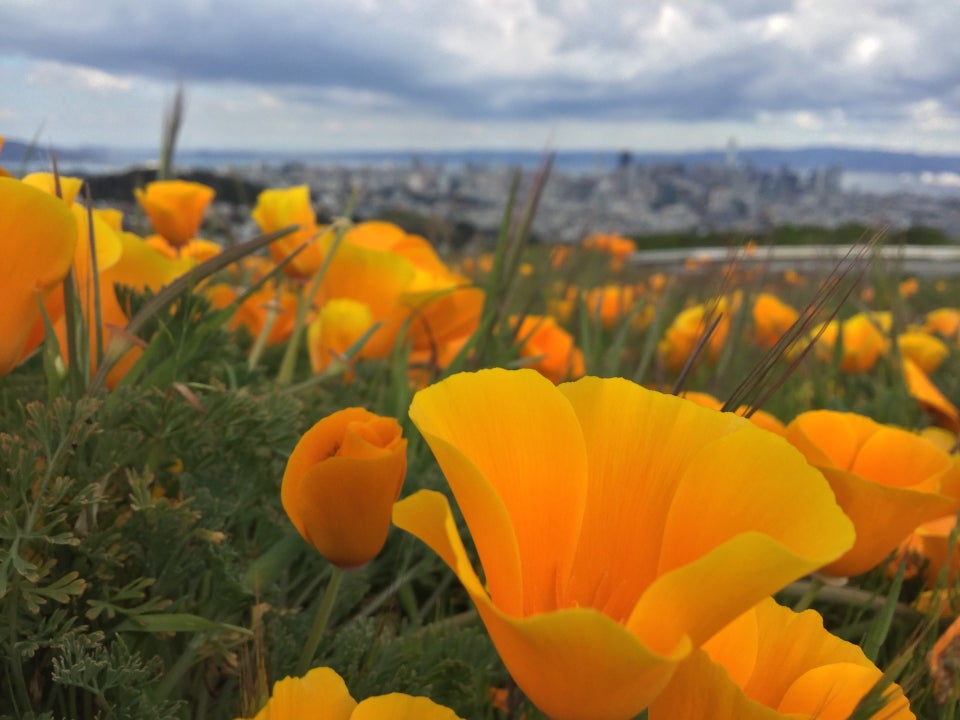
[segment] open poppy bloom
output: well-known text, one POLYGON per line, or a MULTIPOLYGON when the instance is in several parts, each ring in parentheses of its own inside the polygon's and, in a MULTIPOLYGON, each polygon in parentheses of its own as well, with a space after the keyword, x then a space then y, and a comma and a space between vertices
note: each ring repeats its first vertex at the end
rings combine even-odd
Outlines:
POLYGON ((265 705, 252 720, 300 720, 313 717, 321 717, 325 720, 458 720, 457 716, 451 709, 438 705, 428 698, 412 696, 400 693, 393 693, 368 698, 359 703, 351 696, 342 678, 328 666, 313 669, 301 678, 288 677, 275 683, 271 697, 265 705))
POLYGON ((709 325, 719 317, 717 324, 706 345, 706 356, 714 360, 718 356, 724 345, 730 329, 730 313, 735 311, 738 303, 736 297, 731 301, 724 296, 710 303, 696 305, 680 311, 666 331, 663 338, 658 344, 657 352, 660 359, 667 368, 673 370, 680 370, 690 357, 709 325))
POLYGON ((759 293, 755 299, 752 312, 755 328, 755 340, 758 345, 764 348, 770 348, 781 338, 798 319, 799 315, 797 310, 770 293, 759 293))
POLYGON ((315 374, 321 372, 333 361, 342 355, 368 332, 375 322, 369 307, 364 303, 346 298, 338 298, 325 303, 318 311, 308 329, 308 350, 312 369, 315 374))
POLYGON ((9 373, 29 350, 27 346, 35 325, 41 318, 41 303, 53 293, 72 265, 77 239, 76 221, 66 203, 56 197, 11 178, 0 177, 0 245, 3 249, 3 261, 0 265, 0 300, 3 310, 0 314, 0 376, 9 373))
POLYGON ((576 347, 573 337, 559 325, 552 316, 526 315, 516 332, 516 337, 520 344, 520 358, 533 358, 531 367, 555 383, 583 375, 584 369, 583 355, 580 349, 576 347))
MULTIPOLYGON (((864 654, 860 647, 834 636, 825 630, 820 615, 812 610, 796 613, 768 598, 730 623, 681 664, 672 681, 650 707, 649 720, 776 720, 781 718, 795 720, 847 720, 860 701, 882 677, 882 673, 864 654)), ((914 716, 900 687, 892 684, 884 695, 885 707, 873 716, 879 720, 913 720, 914 716)))
POLYGON ((933 332, 946 338, 956 340, 960 339, 960 308, 943 307, 932 311, 926 315, 924 328, 929 332, 933 332))
POLYGON ((208 205, 214 199, 215 191, 208 186, 198 183, 178 180, 148 182, 145 190, 135 189, 134 195, 148 216, 154 229, 172 245, 178 247, 186 244, 197 235, 208 205))
POLYGON ((73 204, 83 185, 84 181, 80 178, 61 175, 58 177, 48 172, 35 172, 24 176, 22 180, 23 183, 37 188, 62 199, 68 206, 73 204))
POLYGON ((957 466, 950 456, 927 439, 902 429, 880 424, 865 416, 825 410, 801 413, 787 427, 785 437, 805 455, 810 462, 822 472, 832 488, 840 505, 858 529, 854 547, 841 558, 823 569, 828 574, 842 576, 858 575, 875 567, 905 539, 920 524, 955 512, 957 508, 958 477, 957 466))
POLYGON ((833 361, 838 335, 842 345, 842 353, 840 361, 840 369, 845 372, 854 373, 868 372, 876 363, 880 356, 886 352, 889 345, 884 326, 889 324, 889 315, 881 313, 858 313, 843 321, 831 320, 821 331, 820 327, 814 329, 810 336, 817 337, 814 352, 818 358, 825 361, 833 361))
POLYGON ((394 523, 423 540, 453 569, 472 598, 503 661, 520 688, 546 714, 558 720, 624 720, 634 716, 655 698, 690 651, 771 592, 838 557, 853 543, 853 530, 822 477, 781 439, 732 414, 716 413, 681 399, 642 388, 623 379, 586 378, 557 387, 534 370, 492 370, 454 375, 416 394, 409 414, 436 456, 470 529, 486 579, 483 584, 470 562, 445 495, 424 489, 394 505, 394 523))
MULTIPOLYGON (((304 243, 318 237, 320 230, 317 225, 315 212, 311 203, 309 187, 305 185, 286 188, 275 188, 264 190, 259 195, 251 215, 263 233, 271 233, 293 224, 298 225, 298 229, 270 244, 269 251, 274 261, 279 262, 296 250, 304 243)), ((324 260, 324 252, 316 241, 307 246, 283 268, 283 272, 289 276, 303 280, 310 278, 318 271, 324 260)))
POLYGON ((400 492, 406 469, 406 440, 402 438, 400 425, 395 419, 376 415, 364 409, 355 407, 336 412, 318 422, 303 435, 288 460, 281 486, 281 500, 285 510, 300 534, 330 562, 343 569, 355 568, 363 565, 377 555, 384 545, 390 526, 391 508, 400 492))

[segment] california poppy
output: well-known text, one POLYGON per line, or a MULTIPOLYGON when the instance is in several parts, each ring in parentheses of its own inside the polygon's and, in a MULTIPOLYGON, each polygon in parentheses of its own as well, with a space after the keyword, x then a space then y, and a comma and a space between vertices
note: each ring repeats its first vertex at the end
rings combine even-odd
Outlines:
POLYGON ((390 526, 391 508, 401 489, 406 469, 406 440, 402 438, 400 425, 395 419, 376 415, 364 409, 355 407, 335 412, 318 422, 302 436, 289 458, 281 485, 281 500, 284 508, 299 533, 334 565, 346 570, 362 566, 378 554, 384 545, 390 526))
POLYGON ((755 299, 753 309, 753 317, 755 329, 755 340, 760 347, 768 348, 774 345, 798 319, 799 315, 797 310, 770 293, 759 293, 755 299))
POLYGON ((575 344, 573 337, 550 316, 542 316, 526 315, 516 331, 516 337, 520 344, 520 357, 532 359, 531 367, 555 383, 579 377, 585 372, 582 352, 575 344))
POLYGON ((844 556, 822 570, 831 575, 855 575, 874 568, 920 524, 954 512, 957 508, 957 467, 949 455, 924 438, 902 429, 880 424, 865 416, 825 410, 801 413, 787 427, 785 437, 806 456, 809 461, 823 473, 836 495, 838 502, 857 528, 856 543, 844 556))
MULTIPOLYGON (((882 677, 882 673, 865 655, 860 647, 836 637, 825 630, 821 616, 813 610, 796 613, 768 598, 730 623, 681 664, 669 685, 650 707, 649 720, 786 720, 847 720, 861 700, 882 677)), ((873 716, 880 720, 913 720, 914 716, 900 686, 892 685, 886 690, 883 710, 873 716)))
POLYGON ((342 678, 332 668, 320 667, 311 670, 301 678, 287 677, 275 683, 270 699, 252 720, 299 720, 310 717, 321 717, 325 720, 458 720, 457 716, 451 709, 438 705, 428 698, 396 693, 370 697, 358 703, 350 694, 342 678))
POLYGON ((135 189, 134 195, 149 218, 154 229, 172 245, 178 247, 184 245, 197 236, 207 207, 215 196, 215 191, 208 186, 198 183, 178 180, 148 182, 145 190, 135 189))
MULTIPOLYGON (((287 188, 273 188, 262 191, 252 212, 252 217, 263 233, 271 233, 293 224, 297 225, 298 229, 269 245, 270 254, 275 262, 280 262, 306 242, 317 239, 321 232, 311 203, 309 188, 306 184, 287 188)), ((317 241, 309 244, 284 267, 283 271, 289 276, 303 280, 310 278, 318 271, 324 260, 324 253, 317 241)))
POLYGON ((23 357, 30 336, 41 317, 41 303, 53 293, 72 265, 77 239, 76 221, 66 203, 56 197, 11 178, 0 177, 0 241, 3 247, 3 261, 0 265, 0 297, 4 310, 0 314, 0 376, 9 373, 23 357))
POLYGON ((308 329, 308 349, 313 372, 318 373, 325 369, 333 360, 342 355, 364 335, 374 325, 374 319, 369 307, 360 301, 344 298, 338 298, 325 303, 316 314, 308 329))
POLYGON ((433 451, 463 512, 484 569, 485 586, 472 568, 445 495, 424 489, 394 505, 394 523, 426 542, 454 570, 472 598, 506 666, 521 689, 545 714, 558 719, 630 719, 664 688, 681 660, 745 609, 792 580, 835 559, 853 544, 853 530, 822 477, 781 439, 732 414, 715 413, 682 399, 648 390, 625 380, 589 378, 557 386, 533 370, 491 370, 455 375, 416 393, 409 415, 433 451), (723 508, 722 512, 704 513, 703 508, 723 508))

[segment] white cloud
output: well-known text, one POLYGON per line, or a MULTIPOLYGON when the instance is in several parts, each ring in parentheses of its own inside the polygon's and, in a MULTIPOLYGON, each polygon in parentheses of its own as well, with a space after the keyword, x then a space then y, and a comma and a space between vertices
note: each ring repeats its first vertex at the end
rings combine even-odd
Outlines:
POLYGON ((91 67, 71 65, 53 61, 45 61, 35 65, 26 76, 29 83, 56 88, 60 87, 79 88, 92 91, 99 94, 122 93, 130 91, 134 84, 134 79, 129 76, 116 75, 91 67))
POLYGON ((3 89, 26 86, 29 104, 55 127, 65 127, 72 108, 84 102, 81 94, 159 105, 173 83, 183 79, 195 104, 190 111, 229 112, 235 137, 257 126, 261 138, 268 128, 252 116, 267 117, 289 132, 310 122, 334 122, 331 132, 348 134, 354 122, 391 128, 387 135, 446 124, 465 137, 498 138, 496 128, 546 126, 682 126, 760 124, 766 133, 780 123, 805 137, 851 132, 854 126, 873 128, 863 138, 885 137, 880 126, 942 139, 960 115, 960 45, 952 37, 960 22, 960 4, 938 0, 858 0, 855 13, 849 4, 830 0, 672 0, 654 3, 618 0, 273 0, 167 0, 162 4, 121 0, 0 0, 0 73, 17 62, 24 70, 0 76, 3 89))

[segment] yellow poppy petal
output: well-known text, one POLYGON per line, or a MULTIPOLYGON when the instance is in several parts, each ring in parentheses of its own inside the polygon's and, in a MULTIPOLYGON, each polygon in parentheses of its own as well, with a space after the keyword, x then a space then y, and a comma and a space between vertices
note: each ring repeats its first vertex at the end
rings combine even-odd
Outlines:
MULTIPOLYGON (((880 670, 851 663, 833 663, 811 669, 796 679, 786 692, 778 708, 783 713, 794 713, 822 720, 848 720, 858 704, 880 678, 880 670)), ((914 718, 901 691, 877 716, 878 720, 896 720, 900 718, 914 718)))
POLYGON ((533 615, 523 619, 507 616, 491 602, 469 562, 446 498, 435 491, 420 491, 394 505, 394 521, 397 526, 419 537, 451 567, 472 598, 503 661, 518 685, 543 712, 557 720, 621 720, 635 715, 652 700, 669 680, 678 661, 690 652, 689 642, 682 642, 666 655, 654 653, 622 626, 600 612, 588 608, 570 609, 533 615))
POLYGON ((352 245, 345 242, 337 250, 326 274, 320 291, 322 300, 347 298, 363 302, 369 306, 375 318, 384 318, 398 302, 401 295, 413 279, 415 272, 413 265, 403 257, 390 253, 352 245))
POLYGON ((191 259, 171 260, 146 243, 134 233, 118 233, 122 251, 120 257, 114 266, 105 272, 111 282, 129 286, 141 291, 148 288, 155 291, 168 284, 197 264, 191 259))
POLYGON ((0 264, 0 299, 3 309, 0 313, 0 376, 8 373, 21 359, 31 332, 41 316, 40 304, 62 280, 72 264, 77 240, 76 223, 67 205, 59 199, 11 178, 0 178, 0 243, 3 249, 3 260, 0 264))
POLYGON ((732 682, 724 667, 714 662, 703 650, 697 649, 678 668, 666 690, 653 701, 648 712, 649 720, 746 720, 785 720, 780 713, 749 698, 736 683, 732 682))
POLYGON ((316 715, 318 708, 322 708, 324 720, 350 720, 357 704, 348 691, 342 678, 330 668, 322 667, 311 670, 301 678, 287 677, 275 683, 271 698, 252 720, 289 720, 295 718, 307 718, 316 715))
MULTIPOLYGON (((637 604, 627 626, 653 645, 655 637, 663 643, 686 632, 696 645, 701 643, 751 605, 795 579, 822 566, 825 562, 793 553, 777 540, 758 532, 746 532, 725 543, 694 561, 661 575, 647 590, 637 604), (708 586, 711 590, 709 602, 705 602, 699 595, 708 586)), ((852 537, 852 529, 847 533, 852 537)))
POLYGON ((45 172, 34 172, 23 177, 22 182, 55 196, 59 196, 68 205, 73 205, 76 197, 83 185, 83 179, 74 177, 64 176, 55 177, 53 173, 45 172), (57 185, 59 181, 59 194, 57 185))
POLYGON ((425 697, 416 697, 399 693, 392 693, 366 699, 361 702, 350 716, 350 720, 460 720, 455 712, 449 708, 440 705, 425 697))
POLYGON ((956 508, 957 500, 939 494, 919 492, 908 489, 885 486, 865 479, 853 473, 828 467, 820 468, 835 493, 838 502, 859 530, 853 548, 838 560, 824 567, 824 572, 840 576, 856 575, 871 569, 881 562, 908 534, 922 523, 952 513, 956 508))
MULTIPOLYGON (((408 413, 434 451, 469 526, 475 530, 474 539, 487 575, 496 574, 503 561, 496 554, 510 544, 509 535, 515 535, 523 584, 513 591, 523 593, 524 614, 556 608, 560 578, 567 573, 579 534, 588 473, 583 436, 572 408, 549 380, 532 370, 511 372, 497 369, 453 376, 416 394, 408 413), (510 524, 501 511, 484 518, 501 502, 510 524), (510 432, 503 433, 504 418, 510 418, 510 432)), ((497 585, 497 604, 506 587, 497 585)))
MULTIPOLYGON (((810 610, 798 613, 779 605, 771 598, 767 598, 728 625, 680 665, 672 681, 650 708, 650 720, 693 720, 708 717, 712 720, 798 718, 844 720, 882 674, 866 657, 859 647, 834 636, 824 629, 821 616, 810 610)), ((875 718, 905 720, 913 718, 901 689, 894 684, 888 691, 889 704, 875 718)))
POLYGON ((915 434, 899 428, 882 427, 864 442, 849 470, 863 477, 889 487, 904 487, 923 492, 937 492, 939 488, 938 473, 944 472, 952 464, 949 455, 932 444, 915 434))
POLYGON ((909 394, 926 410, 931 413, 940 424, 956 433, 960 433, 960 410, 938 389, 924 372, 910 359, 905 357, 902 363, 902 370, 909 394))
POLYGON ((711 438, 746 424, 744 420, 729 414, 715 413, 672 396, 651 392, 622 379, 586 378, 557 386, 574 408, 585 440, 590 477, 580 541, 567 597, 573 602, 600 609, 614 618, 625 622, 643 591, 656 576, 664 526, 682 466, 692 454, 690 431, 711 438))

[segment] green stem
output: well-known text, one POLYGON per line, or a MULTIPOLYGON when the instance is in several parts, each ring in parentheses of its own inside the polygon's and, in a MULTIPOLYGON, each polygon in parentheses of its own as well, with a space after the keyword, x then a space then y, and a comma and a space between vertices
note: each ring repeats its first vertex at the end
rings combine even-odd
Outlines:
POLYGON ((320 642, 327 628, 342 579, 343 571, 333 565, 330 578, 309 635, 298 662, 296 669, 296 676, 301 677, 310 669, 311 663, 315 655, 320 642))
MULTIPOLYGON (((325 230, 323 234, 318 237, 313 241, 317 242, 330 232, 334 232, 334 238, 328 250, 320 267, 313 277, 304 297, 304 287, 301 286, 298 297, 297 310, 294 327, 286 348, 277 379, 278 384, 282 386, 288 385, 293 380, 297 357, 303 332, 306 324, 306 316, 320 288, 324 278, 349 226, 349 221, 338 221, 325 230)), ((347 218, 352 212, 355 196, 348 203, 347 218)))
POLYGON ((191 669, 195 662, 197 654, 204 642, 204 638, 201 633, 197 633, 190 641, 180 656, 169 668, 160 682, 156 687, 154 693, 154 699, 159 700, 166 699, 171 693, 184 675, 191 669))
POLYGON ((8 659, 12 681, 17 697, 17 701, 21 706, 20 711, 25 714, 31 707, 30 698, 24 676, 20 653, 15 650, 18 637, 17 623, 20 598, 19 587, 15 584, 7 599, 8 603, 7 610, 8 617, 10 653, 8 659))
POLYGON ((792 608, 796 612, 801 612, 809 608, 813 601, 824 586, 824 582, 816 576, 810 578, 809 584, 804 592, 792 608))
POLYGON ((264 324, 251 350, 248 360, 248 369, 252 371, 255 369, 266 346, 268 338, 279 313, 278 308, 280 299, 278 290, 276 301, 270 304, 266 314, 264 324))
POLYGON ((277 383, 282 386, 289 385, 293 379, 296 367, 296 362, 300 347, 308 308, 312 301, 312 295, 307 299, 304 286, 300 285, 297 291, 297 310, 294 328, 288 341, 277 377, 277 383))

